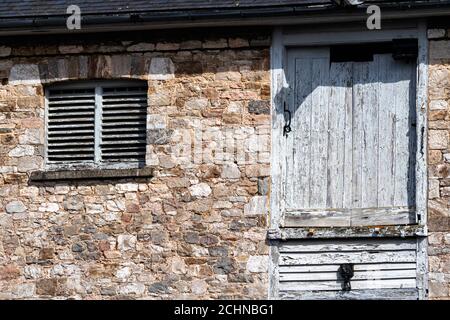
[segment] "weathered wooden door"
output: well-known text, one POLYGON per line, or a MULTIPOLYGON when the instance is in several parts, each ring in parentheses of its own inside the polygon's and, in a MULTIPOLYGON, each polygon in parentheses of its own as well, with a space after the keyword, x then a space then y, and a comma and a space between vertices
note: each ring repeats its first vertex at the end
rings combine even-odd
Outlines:
POLYGON ((283 161, 282 214, 280 223, 281 227, 302 227, 309 226, 326 227, 337 226, 341 227, 379 225, 404 225, 416 223, 415 204, 415 160, 416 148, 415 107, 415 89, 416 63, 394 59, 392 53, 373 54, 373 59, 368 61, 333 61, 331 47, 288 49, 286 73, 289 86, 285 110, 286 123, 290 125, 291 131, 285 133, 283 161))
POLYGON ((280 94, 283 98, 284 126, 276 136, 280 144, 280 153, 274 156, 274 167, 280 168, 280 183, 276 185, 279 196, 277 203, 279 231, 285 235, 277 237, 272 250, 274 297, 292 299, 418 299, 421 285, 418 269, 418 240, 413 237, 372 238, 357 231, 382 226, 402 227, 417 224, 415 195, 417 139, 416 126, 416 59, 400 60, 391 52, 374 47, 374 52, 357 61, 336 54, 332 47, 302 48, 288 48, 284 70, 288 86, 280 94), (347 283, 342 272, 343 268, 352 268, 352 278, 347 283), (332 230, 346 230, 351 238, 332 230), (316 235, 318 229, 322 229, 323 239, 316 235), (346 290, 346 285, 351 283, 351 290, 346 290))

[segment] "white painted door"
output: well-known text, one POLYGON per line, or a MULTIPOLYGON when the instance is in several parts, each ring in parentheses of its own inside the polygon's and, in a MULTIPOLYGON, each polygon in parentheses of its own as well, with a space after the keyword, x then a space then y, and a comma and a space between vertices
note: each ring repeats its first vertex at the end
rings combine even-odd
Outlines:
POLYGON ((372 61, 354 62, 331 62, 329 47, 313 48, 289 49, 285 69, 288 85, 285 120, 292 130, 283 137, 282 174, 282 215, 280 223, 281 227, 396 225, 416 224, 415 203, 415 155, 416 151, 415 104, 416 63, 393 59, 392 53, 374 54, 372 61))

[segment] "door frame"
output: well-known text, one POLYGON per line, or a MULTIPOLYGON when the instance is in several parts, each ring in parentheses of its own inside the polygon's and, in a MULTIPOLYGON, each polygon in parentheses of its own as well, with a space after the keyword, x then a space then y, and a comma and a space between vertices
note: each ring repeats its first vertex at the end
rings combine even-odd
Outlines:
MULTIPOLYGON (((420 300, 427 298, 428 286, 427 231, 427 210, 428 188, 427 161, 427 136, 428 128, 427 113, 428 51, 427 24, 425 20, 415 20, 402 22, 393 24, 383 23, 383 29, 371 31, 364 29, 346 26, 336 31, 336 26, 314 26, 314 32, 309 32, 309 27, 277 27, 273 30, 270 54, 271 72, 271 106, 272 118, 270 215, 269 220, 270 227, 269 234, 270 251, 269 268, 269 298, 276 299, 278 295, 278 243, 287 238, 300 239, 310 237, 309 232, 302 230, 295 231, 291 227, 288 233, 279 226, 283 210, 282 206, 283 170, 280 159, 284 149, 279 142, 282 138, 284 121, 283 105, 286 100, 288 85, 284 71, 287 64, 287 48, 292 47, 301 47, 342 44, 367 43, 413 38, 418 39, 418 50, 416 80, 416 111, 417 123, 416 127, 417 139, 416 166, 415 170, 416 178, 416 209, 418 222, 417 228, 412 231, 406 227, 400 227, 396 229, 399 237, 407 235, 417 237, 417 285, 420 300)), ((396 236, 391 233, 380 234, 378 230, 347 228, 350 235, 356 237, 363 237, 375 231, 371 236, 396 236)), ((319 233, 321 238, 333 238, 342 237, 342 229, 337 235, 332 227, 324 232, 319 233)))

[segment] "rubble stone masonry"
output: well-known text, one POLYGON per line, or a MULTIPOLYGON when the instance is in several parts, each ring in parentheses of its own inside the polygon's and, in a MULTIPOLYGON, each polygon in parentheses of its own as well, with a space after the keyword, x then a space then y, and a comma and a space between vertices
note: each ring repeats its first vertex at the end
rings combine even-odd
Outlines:
POLYGON ((429 130, 428 149, 429 187, 428 216, 429 244, 428 248, 429 270, 429 298, 434 299, 450 298, 450 146, 449 142, 450 130, 450 42, 448 30, 444 29, 428 29, 429 43, 429 71, 428 94, 429 101, 428 122, 429 130))
MULTIPOLYGON (((239 36, 163 41, 86 42, 31 45, 0 45, 0 299, 54 298, 95 299, 173 299, 266 298, 268 290, 268 245, 266 240, 270 163, 270 117, 269 36, 239 36), (44 86, 64 80, 125 79, 130 78, 148 80, 147 152, 145 164, 155 170, 152 178, 39 182, 29 180, 32 172, 44 169, 45 123, 44 86)), ((429 34, 428 147, 429 183, 428 221, 429 239, 429 298, 436 299, 450 298, 450 33, 444 29, 430 29, 429 34)))
POLYGON ((137 41, 26 45, 4 45, 0 47, 0 299, 49 298, 99 299, 153 299, 266 298, 268 289, 267 200, 270 160, 270 111, 269 52, 270 40, 267 36, 189 39, 185 41, 137 41), (45 128, 44 123, 44 86, 58 81, 88 79, 125 79, 130 78, 148 80, 148 143, 146 161, 154 170, 153 178, 36 182, 29 180, 31 172, 44 169, 45 128), (196 131, 202 133, 200 148, 192 150, 188 159, 175 156, 174 151, 189 133, 195 141, 196 131), (227 134, 231 134, 230 140, 236 140, 234 148, 222 149, 221 158, 204 153, 209 143, 215 147, 227 134), (256 132, 261 140, 244 139, 256 132), (240 156, 235 150, 242 148, 240 156))

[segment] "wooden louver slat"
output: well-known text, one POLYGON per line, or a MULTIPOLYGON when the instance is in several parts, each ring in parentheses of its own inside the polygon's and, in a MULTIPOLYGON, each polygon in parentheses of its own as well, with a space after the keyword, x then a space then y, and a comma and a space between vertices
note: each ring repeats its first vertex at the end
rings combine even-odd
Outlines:
POLYGON ((100 82, 89 85, 82 89, 75 89, 62 87, 49 89, 47 93, 48 106, 47 156, 49 163, 58 163, 67 162, 84 163, 89 162, 99 165, 111 162, 141 162, 145 160, 146 142, 147 88, 146 83, 111 83, 100 82))
POLYGON ((104 161, 140 161, 144 160, 146 148, 146 139, 145 141, 146 126, 147 88, 144 86, 137 87, 126 87, 104 88, 102 96, 102 110, 101 151, 101 156, 104 161))
POLYGON ((49 90, 48 95, 48 144, 47 151, 48 161, 53 162, 85 162, 94 160, 94 144, 95 126, 94 122, 95 100, 95 90, 93 89, 71 89, 49 90))

